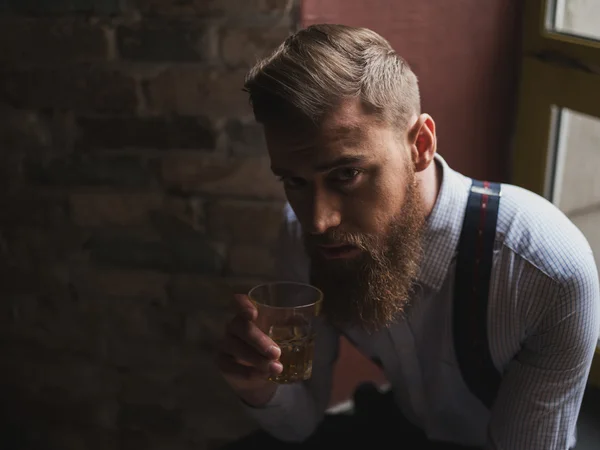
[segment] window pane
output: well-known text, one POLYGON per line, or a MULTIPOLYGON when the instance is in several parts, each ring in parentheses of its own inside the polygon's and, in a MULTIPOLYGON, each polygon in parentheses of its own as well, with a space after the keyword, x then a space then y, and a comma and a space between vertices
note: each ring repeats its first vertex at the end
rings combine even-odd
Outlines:
POLYGON ((600 269, 600 175, 600 119, 563 108, 558 115, 558 124, 554 148, 551 157, 551 199, 573 222, 585 235, 594 252, 597 265, 600 269))
POLYGON ((600 0, 547 0, 553 8, 550 9, 554 13, 551 22, 553 31, 591 39, 600 40, 600 0))
POLYGON ((600 214, 600 178, 597 174, 600 170, 600 119, 563 108, 560 113, 558 132, 556 141, 555 158, 555 174, 552 194, 553 202, 568 215, 578 215, 582 212, 597 208, 600 214))

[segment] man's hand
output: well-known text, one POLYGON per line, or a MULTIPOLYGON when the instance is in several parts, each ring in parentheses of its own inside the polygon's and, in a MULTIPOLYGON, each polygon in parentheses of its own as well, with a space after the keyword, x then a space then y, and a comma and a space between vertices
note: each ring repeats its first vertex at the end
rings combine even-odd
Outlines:
POLYGON ((258 313, 257 309, 246 295, 234 295, 234 303, 236 314, 226 327, 225 335, 218 347, 217 358, 217 364, 226 381, 245 402, 253 406, 259 407, 265 405, 273 396, 277 388, 277 384, 268 380, 269 376, 276 375, 282 372, 282 365, 278 362, 281 352, 273 340, 260 330, 255 323, 258 313))

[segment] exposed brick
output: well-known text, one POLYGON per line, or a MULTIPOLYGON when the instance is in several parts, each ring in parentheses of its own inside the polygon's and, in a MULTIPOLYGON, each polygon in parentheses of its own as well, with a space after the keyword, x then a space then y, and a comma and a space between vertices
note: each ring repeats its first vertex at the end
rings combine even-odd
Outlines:
POLYGON ((45 351, 43 344, 39 345, 35 353, 25 354, 16 354, 15 350, 23 350, 23 345, 12 344, 9 356, 5 353, 4 362, 14 368, 15 372, 20 375, 16 381, 22 386, 28 386, 34 390, 45 388, 68 390, 68 398, 75 400, 80 400, 94 398, 106 398, 118 393, 120 387, 118 373, 114 370, 93 362, 82 360, 72 355, 52 353, 54 361, 49 360, 41 354, 47 355, 52 352, 45 351))
MULTIPOLYGON (((49 228, 46 223, 41 227, 21 225, 17 228, 6 230, 3 237, 7 243, 9 257, 12 264, 22 269, 39 268, 48 272, 47 276, 49 285, 56 285, 56 291, 62 296, 69 296, 68 290, 62 281, 57 284, 51 278, 53 268, 62 262, 71 260, 80 254, 82 246, 86 239, 86 234, 72 225, 65 223, 56 228, 49 228)), ((35 273, 37 280, 43 280, 44 273, 35 273)), ((50 289, 46 286, 44 287, 50 294, 50 289)), ((42 283, 34 288, 42 287, 42 283)))
POLYGON ((226 282, 230 289, 235 293, 248 293, 253 287, 266 281, 266 279, 261 277, 234 277, 230 276, 226 278, 226 282))
POLYGON ((146 429, 134 430, 125 429, 120 431, 119 435, 120 439, 120 448, 130 450, 196 450, 199 448, 207 450, 200 442, 200 445, 187 442, 187 439, 180 436, 163 436, 146 429))
POLYGON ((223 334, 227 323, 231 316, 225 313, 219 314, 215 312, 197 311, 185 315, 184 320, 184 336, 186 341, 203 345, 204 349, 209 349, 213 348, 217 341, 223 334))
POLYGON ((140 225, 147 222, 151 211, 161 209, 163 202, 162 194, 145 193, 141 194, 97 193, 72 193, 69 198, 70 210, 75 224, 80 226, 89 227, 108 226, 115 225, 119 226, 140 225))
POLYGON ((154 340, 150 346, 147 339, 125 339, 122 334, 123 330, 113 329, 106 337, 106 364, 110 367, 117 367, 123 374, 142 371, 174 369, 189 363, 200 356, 197 348, 191 349, 179 342, 164 340, 154 340))
POLYGON ((281 185, 270 171, 270 166, 268 158, 243 158, 223 160, 190 153, 180 153, 168 155, 163 158, 161 171, 164 184, 169 189, 181 192, 227 195, 233 195, 243 197, 269 199, 285 199, 284 193, 281 185))
POLYGON ((186 314, 197 312, 216 311, 223 311, 229 309, 232 303, 235 291, 226 279, 194 275, 174 275, 169 288, 169 294, 173 302, 173 306, 186 314))
POLYGON ((168 368, 156 368, 152 370, 143 370, 139 374, 137 370, 133 370, 123 375, 122 380, 122 392, 119 397, 120 401, 130 404, 153 404, 165 407, 171 407, 175 405, 177 401, 175 397, 173 386, 182 371, 179 365, 168 368))
POLYGON ((250 288, 263 281, 258 278, 221 278, 186 275, 178 275, 173 277, 169 292, 171 301, 171 306, 181 312, 184 319, 184 336, 187 342, 201 345, 209 351, 223 334, 225 323, 233 317, 233 293, 247 293, 250 288))
MULTIPOLYGON (((239 400, 227 384, 218 370, 214 361, 214 353, 198 352, 202 356, 186 363, 173 386, 179 404, 187 411, 201 411, 200 404, 212 405, 209 408, 214 414, 225 415, 231 411, 230 407, 235 408, 239 400), (214 408, 214 405, 226 406, 224 409, 218 408, 214 408)), ((189 348, 193 349, 196 347, 189 344, 189 348)))
MULTIPOLYGON (((49 427, 47 434, 35 448, 43 448, 49 441, 54 446, 51 448, 70 450, 100 450, 120 448, 121 441, 118 433, 105 427, 76 426, 75 424, 61 424, 49 427)), ((110 413, 116 415, 116 410, 110 413)), ((117 408, 111 404, 110 408, 117 408)), ((52 414, 50 410, 48 414, 52 414)))
POLYGON ((237 245, 230 248, 229 263, 229 270, 234 275, 246 275, 270 277, 274 272, 274 258, 267 248, 263 246, 251 245, 237 245))
POLYGON ((31 242, 29 248, 23 249, 23 242, 19 243, 14 242, 13 237, 20 238, 31 236, 31 228, 25 231, 19 229, 17 233, 8 233, 3 237, 8 237, 3 250, 8 250, 11 254, 2 261, 3 273, 3 294, 6 301, 2 304, 3 312, 9 313, 2 317, 3 326, 9 324, 12 332, 21 326, 37 322, 36 314, 47 312, 46 305, 38 304, 49 298, 49 305, 58 299, 68 299, 70 295, 68 281, 65 281, 65 277, 55 273, 64 270, 58 269, 61 265, 57 258, 37 258, 33 265, 26 262, 20 252, 29 251, 34 260, 37 249, 31 242), (40 264, 54 263, 53 268, 39 269, 40 264), (37 283, 31 283, 34 278, 37 283), (17 263, 20 267, 16 267, 17 263))
POLYGON ((118 416, 118 426, 122 429, 137 429, 150 430, 154 433, 160 434, 173 435, 177 434, 183 428, 182 412, 179 410, 169 410, 158 405, 137 405, 125 403, 121 405, 118 416))
POLYGON ((136 188, 152 186, 155 177, 142 159, 133 156, 119 155, 75 155, 70 157, 54 159, 48 162, 39 161, 34 158, 26 159, 24 163, 24 172, 29 179, 38 184, 52 186, 106 186, 136 188))
POLYGON ((119 10, 119 0, 4 0, 0 5, 0 9, 16 12, 40 15, 51 14, 86 13, 92 13, 104 15, 116 14, 119 10))
POLYGON ((5 150, 24 149, 34 150, 48 148, 52 143, 53 138, 52 128, 46 119, 36 112, 6 108, 0 108, 0 140, 5 150))
POLYGON ((221 33, 221 55, 223 60, 228 66, 239 67, 249 67, 255 64, 259 60, 271 53, 274 49, 282 43, 290 33, 289 27, 281 28, 267 28, 263 27, 243 28, 226 27, 221 33))
POLYGON ((0 267, 10 282, 4 284, 0 323, 13 349, 0 380, 8 392, 21 386, 29 395, 19 411, 31 412, 32 423, 23 422, 23 435, 37 439, 28 447, 97 450, 108 448, 188 450, 213 447, 249 432, 254 424, 238 409, 238 401, 217 372, 210 352, 231 315, 232 292, 243 292, 267 278, 270 262, 267 249, 276 234, 283 191, 270 172, 262 131, 252 120, 247 95, 241 90, 246 69, 253 59, 278 43, 278 35, 291 20, 287 0, 0 0, 1 11, 9 4, 30 17, 0 19, 0 65, 0 101, 14 107, 0 116, 2 208, 0 244, 0 267), (19 341, 35 345, 35 351, 23 353, 19 341), (197 64, 140 64, 164 61, 192 62, 197 64), (246 276, 223 278, 232 269, 246 276), (210 25, 210 43, 200 22, 210 25), (118 56, 135 63, 113 63, 118 56), (21 383, 3 383, 10 376, 21 383), (220 54, 225 64, 213 64, 220 54), (110 65, 97 64, 110 57, 110 65))
POLYGON ((173 265, 171 254, 168 248, 160 242, 126 235, 121 236, 110 233, 103 233, 97 232, 90 240, 86 242, 84 249, 90 252, 91 259, 102 267, 112 267, 120 269, 143 269, 150 270, 167 271, 171 270, 173 265))
POLYGON ((4 147, 1 157, 13 154, 27 154, 39 158, 48 155, 57 156, 72 152, 72 134, 73 116, 70 112, 58 111, 34 111, 14 109, 0 105, 0 141, 4 147))
POLYGON ((152 443, 152 439, 146 432, 138 430, 120 430, 119 434, 120 442, 120 448, 124 449, 139 450, 147 450, 152 443))
POLYGON ((62 225, 66 222, 67 216, 67 203, 65 195, 33 191, 22 191, 10 196, 0 198, 0 210, 4 212, 0 216, 0 224, 5 227, 8 226, 36 226, 48 228, 62 225))
POLYGON ((256 123, 253 118, 248 120, 236 119, 229 120, 226 124, 225 131, 228 138, 229 148, 232 154, 244 156, 253 155, 266 155, 267 151, 263 128, 260 124, 256 123))
POLYGON ((182 66, 166 69, 155 77, 145 81, 144 86, 149 108, 159 113, 172 113, 186 115, 206 115, 212 117, 223 117, 230 116, 233 112, 237 116, 248 116, 252 114, 247 94, 242 91, 245 73, 241 71, 228 72, 209 70, 191 66, 182 66))
POLYGON ((210 52, 211 40, 206 25, 185 21, 171 21, 145 20, 137 26, 120 26, 117 30, 117 41, 120 54, 122 58, 135 61, 149 61, 153 62, 168 61, 187 61, 196 62, 210 59, 210 52))
MULTIPOLYGON (((107 429, 100 429, 109 415, 110 403, 114 403, 107 399, 97 399, 94 404, 90 402, 73 402, 68 398, 69 392, 62 394, 58 391, 46 391, 42 389, 29 389, 3 384, 3 401, 2 414, 3 425, 2 438, 3 448, 12 449, 34 448, 39 449, 98 450, 119 448, 114 431, 107 429)), ((4 365, 3 372, 13 372, 16 368, 4 365)), ((44 352, 41 348, 38 356, 44 352)), ((15 344, 11 339, 11 347, 15 344)), ((37 369, 42 372, 43 368, 37 369)))
MULTIPOLYGON (((2 325, 13 330, 16 326, 16 322, 21 320, 22 310, 28 311, 35 308, 36 300, 36 288, 32 285, 31 280, 34 275, 32 270, 24 263, 22 255, 7 254, 18 245, 9 242, 2 250, 1 267, 3 271, 3 281, 2 292, 5 300, 0 306, 2 313, 2 325), (22 267, 15 267, 17 263, 22 267)), ((17 248, 17 253, 22 249, 17 248)))
POLYGON ((276 239, 282 219, 283 202, 267 202, 235 200, 214 201, 207 205, 208 229, 211 234, 221 240, 239 243, 257 243, 272 244, 276 239))
POLYGON ((103 305, 96 315, 115 328, 119 330, 118 335, 123 342, 134 340, 142 340, 150 344, 161 342, 182 342, 184 331, 184 318, 180 313, 169 306, 164 289, 153 292, 149 290, 137 297, 108 296, 102 292, 95 292, 86 291, 82 298, 103 305))
POLYGON ((165 212, 161 211, 151 213, 150 222, 161 237, 162 241, 172 252, 174 271, 217 274, 222 270, 225 257, 225 247, 221 242, 213 240, 203 232, 198 232, 191 224, 165 212))
POLYGON ((165 197, 164 208, 165 213, 173 216, 193 229, 198 232, 206 232, 206 218, 205 205, 203 199, 192 197, 171 196, 165 197))
MULTIPOLYGON (((34 284, 40 292, 35 297, 34 302, 28 310, 20 310, 14 324, 11 329, 11 333, 20 339, 43 343, 43 347, 49 351, 59 351, 65 353, 75 353, 79 358, 98 357, 102 354, 101 331, 106 324, 101 322, 96 314, 88 314, 70 289, 66 287, 62 290, 56 289, 49 290, 47 283, 40 283, 37 273, 30 276, 30 284, 34 284)), ((44 265, 53 264, 48 260, 44 265)))
POLYGON ((73 278, 77 288, 83 291, 101 293, 101 295, 120 297, 165 299, 166 295, 166 290, 169 279, 169 275, 161 272, 153 271, 104 269, 100 268, 84 268, 80 269, 73 269, 73 278))
POLYGON ((73 271, 73 279, 79 302, 85 306, 86 314, 94 316, 97 322, 103 325, 100 334, 106 340, 110 327, 123 343, 133 340, 142 340, 151 345, 158 342, 171 341, 181 342, 183 334, 183 317, 169 306, 165 288, 167 274, 149 271, 123 271, 107 268, 103 270, 97 267, 73 271), (147 287, 142 285, 144 278, 148 281, 147 287), (106 285, 113 280, 116 286, 106 285), (120 276, 117 272, 124 272, 120 276))
POLYGON ((77 121, 79 132, 79 137, 76 144, 84 148, 97 148, 112 149, 135 148, 164 149, 176 148, 189 149, 203 149, 210 150, 215 148, 216 142, 215 132, 209 120, 204 117, 176 116, 168 117, 80 117, 77 121))
POLYGON ((102 266, 107 267, 156 270, 171 273, 181 272, 215 274, 221 273, 224 265, 224 252, 222 247, 198 233, 192 236, 188 234, 184 236, 165 236, 169 240, 164 242, 149 241, 145 239, 135 239, 130 236, 106 235, 98 233, 87 242, 85 247, 90 253, 92 260, 102 266))
POLYGON ((77 402, 69 398, 68 390, 48 387, 42 387, 34 400, 33 398, 30 407, 35 407, 35 414, 41 418, 44 417, 53 425, 59 425, 66 422, 73 422, 77 425, 89 424, 89 407, 83 402, 77 402))
POLYGON ((99 67, 77 66, 78 67, 40 68, 24 70, 6 70, 0 71, 0 102, 5 102, 14 107, 21 108, 32 108, 71 109, 81 112, 134 112, 137 106, 136 85, 133 78, 117 71, 99 67))
POLYGON ((31 419, 38 420, 53 429, 68 424, 80 429, 91 428, 102 426, 109 428, 115 428, 117 404, 113 400, 95 399, 76 400, 71 398, 69 389, 62 389, 46 387, 42 387, 35 395, 24 399, 31 419))
POLYGON ((183 334, 184 338, 187 342, 202 345, 204 349, 210 350, 224 331, 226 322, 232 318, 233 313, 232 304, 234 291, 231 286, 223 280, 213 278, 209 279, 186 275, 175 277, 171 286, 170 295, 172 306, 182 313, 184 327, 183 334), (198 301, 201 296, 202 301, 198 301))
POLYGON ((16 191, 22 183, 23 179, 22 172, 22 160, 23 156, 18 152, 13 152, 7 148, 5 152, 0 154, 0 189, 5 195, 9 195, 16 191))
POLYGON ((19 19, 14 17, 6 18, 0 19, 0 62, 19 65, 24 64, 55 63, 60 60, 61 64, 75 62, 91 62, 105 60, 107 56, 107 43, 105 33, 99 25, 92 25, 80 19, 19 19))

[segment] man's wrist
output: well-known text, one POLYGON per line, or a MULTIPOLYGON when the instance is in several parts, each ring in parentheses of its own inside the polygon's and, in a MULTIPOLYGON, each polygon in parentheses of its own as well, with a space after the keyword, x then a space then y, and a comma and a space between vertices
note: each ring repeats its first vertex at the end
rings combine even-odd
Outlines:
POLYGON ((254 408, 262 408, 268 405, 268 404, 273 398, 278 388, 278 384, 273 382, 269 382, 264 389, 241 392, 237 394, 243 402, 248 406, 254 408))

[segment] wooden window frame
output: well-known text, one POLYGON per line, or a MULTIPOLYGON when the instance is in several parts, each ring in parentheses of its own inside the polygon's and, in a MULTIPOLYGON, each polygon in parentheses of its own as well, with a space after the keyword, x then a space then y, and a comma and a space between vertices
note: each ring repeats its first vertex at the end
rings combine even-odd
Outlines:
MULTIPOLYGON (((553 182, 554 152, 549 151, 556 141, 556 112, 563 108, 600 118, 600 42, 576 36, 551 31, 550 26, 554 5, 554 0, 525 0, 524 4, 522 56, 514 150, 512 158, 512 182, 550 199, 553 182)), ((589 379, 590 384, 600 388, 600 351, 597 347, 589 379)))

